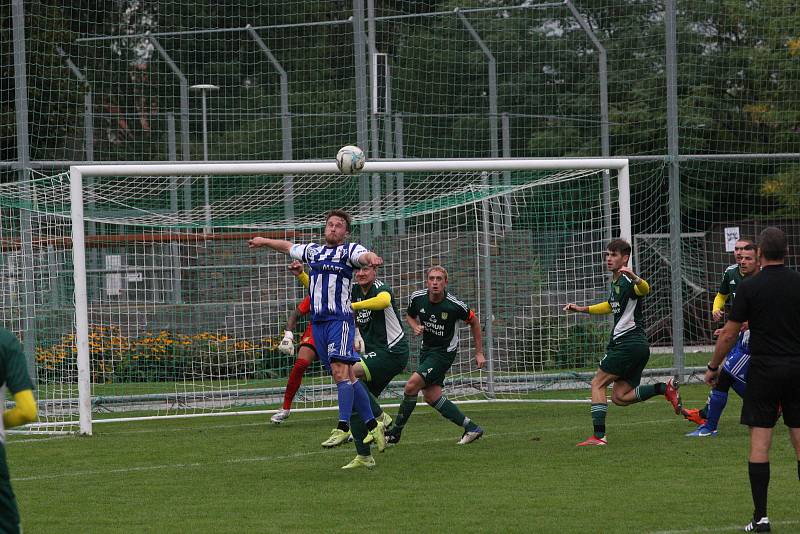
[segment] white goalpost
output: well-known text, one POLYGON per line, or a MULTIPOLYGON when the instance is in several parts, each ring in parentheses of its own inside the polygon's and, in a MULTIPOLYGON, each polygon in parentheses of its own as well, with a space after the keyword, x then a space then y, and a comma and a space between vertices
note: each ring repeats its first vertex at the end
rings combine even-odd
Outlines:
MULTIPOLYGON (((0 186, 2 209, 32 214, 36 271, 50 274, 38 277, 35 332, 16 331, 23 336, 34 336, 42 421, 32 429, 92 433, 92 423, 147 418, 273 412, 282 400, 287 371, 293 363, 275 351, 288 313, 302 297, 302 290, 286 269, 287 257, 271 252, 247 250, 249 237, 268 235, 299 242, 318 241, 325 211, 340 207, 352 213, 355 225, 352 237, 385 257, 379 277, 393 288, 402 311, 411 292, 424 286, 424 268, 442 262, 451 271, 450 290, 478 312, 483 327, 487 367, 479 372, 472 364, 474 349, 467 334, 446 385, 451 397, 460 401, 529 400, 553 390, 586 387, 586 374, 595 364, 607 323, 590 324, 561 313, 563 302, 604 299, 607 279, 601 254, 610 237, 631 238, 629 164, 625 159, 569 159, 465 159, 368 161, 360 175, 341 175, 333 162, 197 163, 73 166, 68 173, 34 180, 27 192, 18 187, 0 186), (69 275, 73 301, 53 296, 69 275)), ((336 393, 321 368, 309 368, 294 409, 335 409, 336 393)), ((2 225, 5 243, 18 242, 19 225, 2 225)), ((400 396, 404 374, 386 393, 390 399, 400 396)), ((410 371, 415 363, 416 341, 412 340, 410 371)))

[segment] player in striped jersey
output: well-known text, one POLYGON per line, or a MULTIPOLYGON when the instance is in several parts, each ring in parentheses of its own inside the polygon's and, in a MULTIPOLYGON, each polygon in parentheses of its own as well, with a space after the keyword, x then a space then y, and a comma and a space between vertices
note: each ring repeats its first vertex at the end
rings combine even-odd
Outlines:
POLYGON ((325 243, 294 244, 288 241, 261 237, 255 237, 249 241, 250 248, 267 247, 309 264, 311 270, 310 277, 311 319, 316 349, 323 366, 330 372, 336 384, 339 404, 339 420, 337 426, 322 446, 330 446, 334 442, 341 443, 348 438, 350 416, 355 408, 369 429, 365 442, 376 442, 381 452, 385 446, 383 427, 373 416, 366 387, 356 379, 352 366, 360 360, 353 350, 355 327, 351 299, 351 288, 354 269, 367 265, 381 265, 383 261, 381 257, 358 244, 347 242, 351 227, 351 215, 341 210, 332 210, 326 214, 324 235, 325 243))
POLYGON ((613 273, 607 301, 588 306, 580 306, 569 302, 563 310, 595 314, 614 314, 614 324, 611 338, 591 384, 591 414, 594 430, 593 435, 576 446, 607 446, 605 423, 607 408, 606 388, 613 382, 612 401, 615 405, 624 406, 643 401, 657 395, 663 394, 672 405, 676 414, 680 414, 681 404, 677 389, 672 382, 640 385, 641 376, 650 356, 649 345, 644 326, 640 302, 650 291, 649 284, 627 267, 631 252, 631 245, 621 239, 615 239, 608 244, 606 252, 606 268, 613 273))
POLYGON ((445 376, 454 362, 459 344, 458 323, 462 321, 468 324, 476 347, 475 359, 478 369, 486 364, 482 346, 480 323, 474 312, 465 304, 447 291, 448 274, 444 267, 437 265, 428 269, 426 280, 427 289, 412 293, 406 318, 414 334, 422 337, 418 367, 406 383, 404 390, 404 397, 399 408, 395 423, 387 434, 387 443, 398 443, 405 426, 416 405, 418 393, 422 391, 424 400, 444 417, 464 429, 459 445, 467 444, 480 438, 484 432, 474 421, 464 415, 458 407, 442 394, 445 376))

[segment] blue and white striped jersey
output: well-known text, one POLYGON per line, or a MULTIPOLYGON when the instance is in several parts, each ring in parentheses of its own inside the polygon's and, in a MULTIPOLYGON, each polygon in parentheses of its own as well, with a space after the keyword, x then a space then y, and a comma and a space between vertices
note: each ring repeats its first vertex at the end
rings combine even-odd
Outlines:
POLYGON ((356 243, 346 243, 333 247, 314 243, 293 245, 290 251, 291 257, 309 264, 310 268, 310 284, 309 291, 311 299, 311 321, 323 321, 349 319, 353 319, 353 311, 351 305, 351 297, 352 279, 354 270, 360 268, 359 257, 368 252, 366 248, 356 243))

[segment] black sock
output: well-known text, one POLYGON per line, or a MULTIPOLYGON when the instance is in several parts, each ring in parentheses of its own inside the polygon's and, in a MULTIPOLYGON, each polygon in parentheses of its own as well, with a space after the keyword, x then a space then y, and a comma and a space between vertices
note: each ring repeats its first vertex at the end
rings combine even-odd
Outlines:
POLYGON ((350 429, 348 422, 343 421, 338 421, 337 428, 337 429, 341 430, 347 433, 350 429))
POLYGON ((366 425, 368 429, 370 431, 376 428, 377 424, 376 418, 375 420, 374 418, 369 421, 366 422, 366 425))
POLYGON ((654 384, 655 392, 655 394, 659 395, 663 395, 666 391, 666 384, 664 383, 659 382, 659 383, 654 384))
POLYGON ((770 466, 769 462, 758 463, 748 462, 748 470, 754 507, 754 520, 758 521, 760 519, 767 516, 767 500, 768 488, 770 477, 770 466))

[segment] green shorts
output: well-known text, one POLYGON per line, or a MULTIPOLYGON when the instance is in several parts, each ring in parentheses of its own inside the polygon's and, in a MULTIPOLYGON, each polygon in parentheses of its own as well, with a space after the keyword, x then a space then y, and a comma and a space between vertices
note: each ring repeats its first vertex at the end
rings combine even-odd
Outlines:
POLYGON ((435 385, 444 386, 444 381, 446 374, 449 370, 454 362, 457 355, 457 351, 449 352, 442 350, 420 349, 419 362, 416 372, 421 375, 425 382, 426 386, 435 385))
POLYGON ((599 366, 602 371, 617 376, 635 388, 640 384, 642 373, 649 359, 650 353, 648 341, 639 337, 629 338, 624 337, 618 340, 612 340, 609 344, 599 366))
POLYGON ((395 376, 403 371, 408 363, 409 353, 395 353, 379 349, 366 353, 361 356, 361 361, 365 374, 364 380, 369 391, 376 397, 378 397, 395 376))

